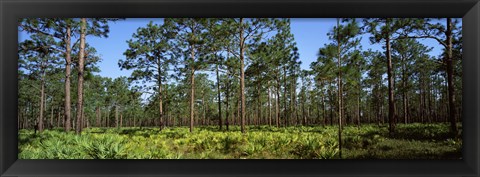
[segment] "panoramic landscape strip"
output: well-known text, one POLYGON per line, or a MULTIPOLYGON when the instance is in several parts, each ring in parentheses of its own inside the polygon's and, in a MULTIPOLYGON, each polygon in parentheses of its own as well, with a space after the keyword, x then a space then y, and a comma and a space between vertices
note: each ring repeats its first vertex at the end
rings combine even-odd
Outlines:
POLYGON ((455 18, 336 18, 324 19, 270 18, 151 18, 147 19, 87 18, 27 18, 19 20, 18 117, 18 159, 462 159, 462 21, 455 18))

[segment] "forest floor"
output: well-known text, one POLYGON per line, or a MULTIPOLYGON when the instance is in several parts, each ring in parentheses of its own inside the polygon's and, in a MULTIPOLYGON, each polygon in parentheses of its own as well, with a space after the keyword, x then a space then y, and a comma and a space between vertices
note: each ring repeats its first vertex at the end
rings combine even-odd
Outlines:
MULTIPOLYGON (((338 141, 338 128, 334 126, 296 127, 279 128, 266 126, 247 126, 247 132, 243 136, 239 126, 230 126, 230 131, 219 130, 217 126, 209 126, 205 127, 195 127, 194 132, 190 133, 188 127, 182 127, 166 128, 160 131, 159 128, 86 128, 80 136, 70 133, 65 133, 62 129, 46 130, 41 133, 34 134, 34 130, 27 130, 23 129, 19 131, 19 159, 334 159, 339 158, 338 141)), ((449 138, 449 124, 415 124, 398 124, 395 135, 391 138, 388 133, 388 125, 380 125, 372 124, 357 126, 345 126, 342 135, 343 139, 342 154, 342 159, 462 159, 462 137, 449 138)))

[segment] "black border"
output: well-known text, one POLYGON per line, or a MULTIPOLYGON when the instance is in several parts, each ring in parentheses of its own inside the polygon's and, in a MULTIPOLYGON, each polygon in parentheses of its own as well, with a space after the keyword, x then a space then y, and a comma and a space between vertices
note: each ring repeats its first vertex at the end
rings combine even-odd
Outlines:
POLYGON ((480 113, 479 105, 480 47, 480 0, 280 0, 110 0, 36 0, 0 0, 0 141, 0 176, 479 176, 479 131, 480 125, 478 120, 480 113), (463 113, 464 117, 463 122, 464 137, 463 160, 350 160, 213 160, 17 160, 17 87, 17 19, 25 17, 463 17, 464 62, 463 113))

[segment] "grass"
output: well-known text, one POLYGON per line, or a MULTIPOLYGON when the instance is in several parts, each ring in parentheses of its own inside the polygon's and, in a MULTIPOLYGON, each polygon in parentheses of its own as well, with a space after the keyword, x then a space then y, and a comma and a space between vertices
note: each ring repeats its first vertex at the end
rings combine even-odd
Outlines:
MULTIPOLYGON (((196 127, 192 134, 187 127, 166 128, 161 131, 157 128, 88 128, 80 135, 64 132, 60 129, 46 130, 39 134, 34 134, 33 130, 19 130, 19 159, 26 159, 332 159, 339 158, 337 127, 333 126, 299 127, 280 128, 264 126, 248 126, 245 134, 240 133, 238 126, 233 126, 230 131, 219 131, 218 127, 208 126, 204 127, 196 127)), ((371 125, 353 126, 346 126, 343 130, 343 139, 342 158, 347 159, 461 159, 461 153, 462 141, 460 137, 454 138, 448 137, 448 124, 419 124, 397 125, 396 134, 392 138, 388 134, 388 126, 371 125)))

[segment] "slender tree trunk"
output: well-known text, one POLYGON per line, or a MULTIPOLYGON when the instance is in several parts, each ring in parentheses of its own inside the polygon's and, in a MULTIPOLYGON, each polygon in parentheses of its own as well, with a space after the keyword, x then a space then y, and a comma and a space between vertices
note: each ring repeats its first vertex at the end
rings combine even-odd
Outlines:
MULTIPOLYGON (((338 69, 338 74, 339 72, 338 79, 338 116, 339 114, 338 122, 339 126, 338 133, 339 153, 339 157, 342 158, 342 96, 343 98, 342 89, 342 84, 341 59, 342 58, 341 53, 340 41, 341 39, 337 39, 337 45, 338 69)), ((339 23, 340 19, 337 18, 337 29, 339 29, 340 24, 339 23)), ((340 38, 340 35, 338 30, 337 30, 337 34, 338 38, 340 38)))
POLYGON ((157 62, 158 66, 158 77, 157 79, 158 83, 159 103, 159 116, 160 125, 159 127, 161 131, 163 127, 163 119, 164 115, 163 108, 163 102, 162 81, 161 65, 161 61, 159 58, 157 62))
MULTIPOLYGON (((226 118, 225 120, 226 130, 229 131, 229 116, 230 110, 229 106, 230 90, 229 92, 230 83, 229 85, 230 81, 228 80, 227 81, 226 94, 226 118)), ((228 77, 230 76, 227 76, 227 80, 228 79, 230 79, 228 77)))
POLYGON ((57 127, 60 127, 61 126, 60 122, 61 122, 60 112, 60 108, 57 107, 57 127))
MULTIPOLYGON (((166 127, 171 126, 171 122, 170 109, 170 104, 167 102, 165 105, 165 111, 162 110, 162 116, 163 114, 162 119, 163 127, 166 127)), ((167 101, 169 100, 169 96, 168 92, 169 90, 168 85, 169 84, 165 85, 165 100, 167 101)), ((163 106, 163 97, 162 99, 162 108, 163 106)))
POLYGON ((260 82, 257 82, 257 114, 256 118, 257 116, 256 124, 258 125, 262 115, 261 108, 262 103, 261 102, 261 94, 260 90, 261 86, 260 87, 260 82))
POLYGON ((241 132, 244 133, 245 133, 245 86, 244 77, 245 79, 244 72, 244 47, 245 40, 243 34, 244 31, 243 26, 243 18, 240 18, 240 71, 241 75, 240 76, 240 80, 241 104, 241 132))
MULTIPOLYGON (((190 76, 191 81, 190 98, 190 132, 194 131, 193 130, 194 122, 194 103, 195 95, 194 97, 195 89, 195 82, 194 78, 195 76, 194 74, 195 70, 192 66, 190 76)), ((193 62, 195 59, 195 54, 194 47, 195 46, 191 45, 191 57, 193 62)))
MULTIPOLYGON (((360 105, 362 93, 361 81, 361 77, 362 76, 358 77, 358 90, 357 107, 357 125, 360 126, 361 122, 361 116, 362 118, 361 111, 361 107, 360 105)), ((359 69, 358 67, 359 71, 357 72, 361 73, 360 67, 360 63, 359 65, 359 69)))
POLYGON ((287 86, 286 71, 286 67, 284 64, 283 69, 283 82, 284 86, 283 93, 283 116, 285 123, 285 127, 289 126, 288 110, 287 103, 287 86))
POLYGON ((403 96, 403 107, 404 119, 404 123, 407 124, 408 122, 408 116, 407 97, 408 92, 407 89, 407 83, 406 68, 405 63, 404 61, 403 72, 403 79, 402 83, 404 91, 403 96))
POLYGON ((329 98, 330 110, 330 125, 333 126, 334 122, 334 116, 333 112, 334 108, 334 100, 333 102, 334 94, 330 92, 332 92, 329 88, 329 94, 328 92, 330 99, 329 98))
POLYGON ((52 103, 51 109, 50 124, 51 125, 49 125, 52 130, 54 126, 54 121, 53 123, 54 119, 53 121, 54 117, 54 113, 53 115, 54 111, 53 105, 52 103))
POLYGON ((82 120, 83 104, 83 94, 84 68, 85 50, 85 46, 86 26, 86 18, 81 18, 81 27, 80 42, 80 46, 78 64, 78 82, 77 89, 78 87, 77 93, 78 97, 77 98, 77 113, 76 134, 80 134, 82 130, 82 126, 83 124, 82 120))
POLYGON ((71 63, 71 30, 70 26, 67 26, 66 33, 65 43, 66 47, 66 51, 65 56, 66 54, 65 61, 66 61, 65 66, 65 101, 64 108, 65 124, 64 122, 65 127, 65 131, 67 131, 67 132, 71 130, 71 123, 70 125, 71 117, 71 112, 70 91, 70 83, 71 63))
POLYGON ((270 82, 268 82, 267 93, 267 104, 268 110, 267 108, 268 112, 268 122, 269 126, 272 126, 272 121, 271 117, 272 119, 271 114, 272 116, 271 111, 272 113, 271 108, 270 92, 270 82))
POLYGON ((118 107, 119 106, 115 105, 115 124, 116 128, 119 128, 119 124, 118 113, 118 107))
POLYGON ((98 106, 97 105, 96 112, 96 126, 99 127, 100 125, 100 110, 98 106))
POLYGON ((326 114, 326 108, 325 95, 321 95, 322 103, 323 110, 322 110, 324 122, 325 127, 327 124, 327 119, 328 121, 326 114))
POLYGON ((86 118, 85 120, 85 111, 82 111, 82 118, 83 126, 82 124, 83 127, 81 128, 88 127, 89 126, 89 122, 86 118))
POLYGON ((419 121, 423 123, 424 115, 425 113, 423 97, 424 99, 424 80, 422 79, 420 79, 419 88, 419 96, 420 108, 419 113, 420 121, 417 117, 417 121, 419 121))
MULTIPOLYGON (((395 129, 395 110, 394 93, 393 89, 394 89, 393 81, 394 83, 393 77, 391 53, 390 36, 389 38, 390 32, 387 32, 386 45, 386 55, 388 64, 387 65, 388 88, 389 92, 388 94, 389 104, 389 114, 388 112, 389 120, 389 132, 391 136, 393 136, 395 129)), ((387 28, 390 26, 389 19, 386 19, 386 24, 387 28)))
POLYGON ((279 95, 280 95, 279 93, 280 87, 278 72, 277 73, 277 81, 276 85, 277 83, 276 94, 275 103, 276 125, 278 129, 280 125, 279 105, 279 95))
MULTIPOLYGON (((205 97, 205 93, 202 89, 202 100, 203 114, 203 125, 205 125, 206 119, 206 112, 205 97)), ((208 125, 208 122, 207 123, 208 125)))
POLYGON ((105 127, 110 127, 110 119, 109 121, 110 117, 110 110, 107 110, 107 113, 105 119, 106 119, 106 123, 105 127))
MULTIPOLYGON (((306 126, 306 122, 305 109, 305 91, 306 93, 305 89, 304 91, 301 95, 301 101, 302 117, 303 122, 302 125, 305 126, 306 126)), ((302 82, 302 88, 304 83, 305 82, 302 82)))
POLYGON ((448 93, 449 111, 449 116, 451 132, 452 136, 456 136, 458 133, 458 129, 456 125, 456 121, 455 117, 456 113, 455 106, 455 96, 454 83, 453 78, 454 80, 453 74, 454 70, 453 69, 454 65, 452 47, 453 49, 452 38, 452 30, 453 26, 451 18, 447 18, 447 28, 446 32, 447 56, 446 60, 447 68, 447 75, 448 93))
POLYGON ((295 109, 296 95, 295 91, 296 87, 295 76, 295 72, 292 77, 292 82, 290 88, 290 117, 294 120, 296 120, 296 124, 299 124, 300 120, 299 122, 298 117, 295 116, 296 111, 295 109))
MULTIPOLYGON (((37 120, 37 128, 40 133, 43 131, 43 120, 44 110, 45 88, 45 71, 42 71, 41 86, 40 95, 40 99, 39 103, 40 105, 40 109, 39 116, 37 120)), ((44 69, 42 63, 42 70, 44 69)))
POLYGON ((219 64, 217 64, 216 67, 216 73, 217 85, 217 89, 218 105, 218 109, 219 125, 219 129, 222 130, 222 119, 221 102, 221 95, 220 86, 219 69, 219 64))

